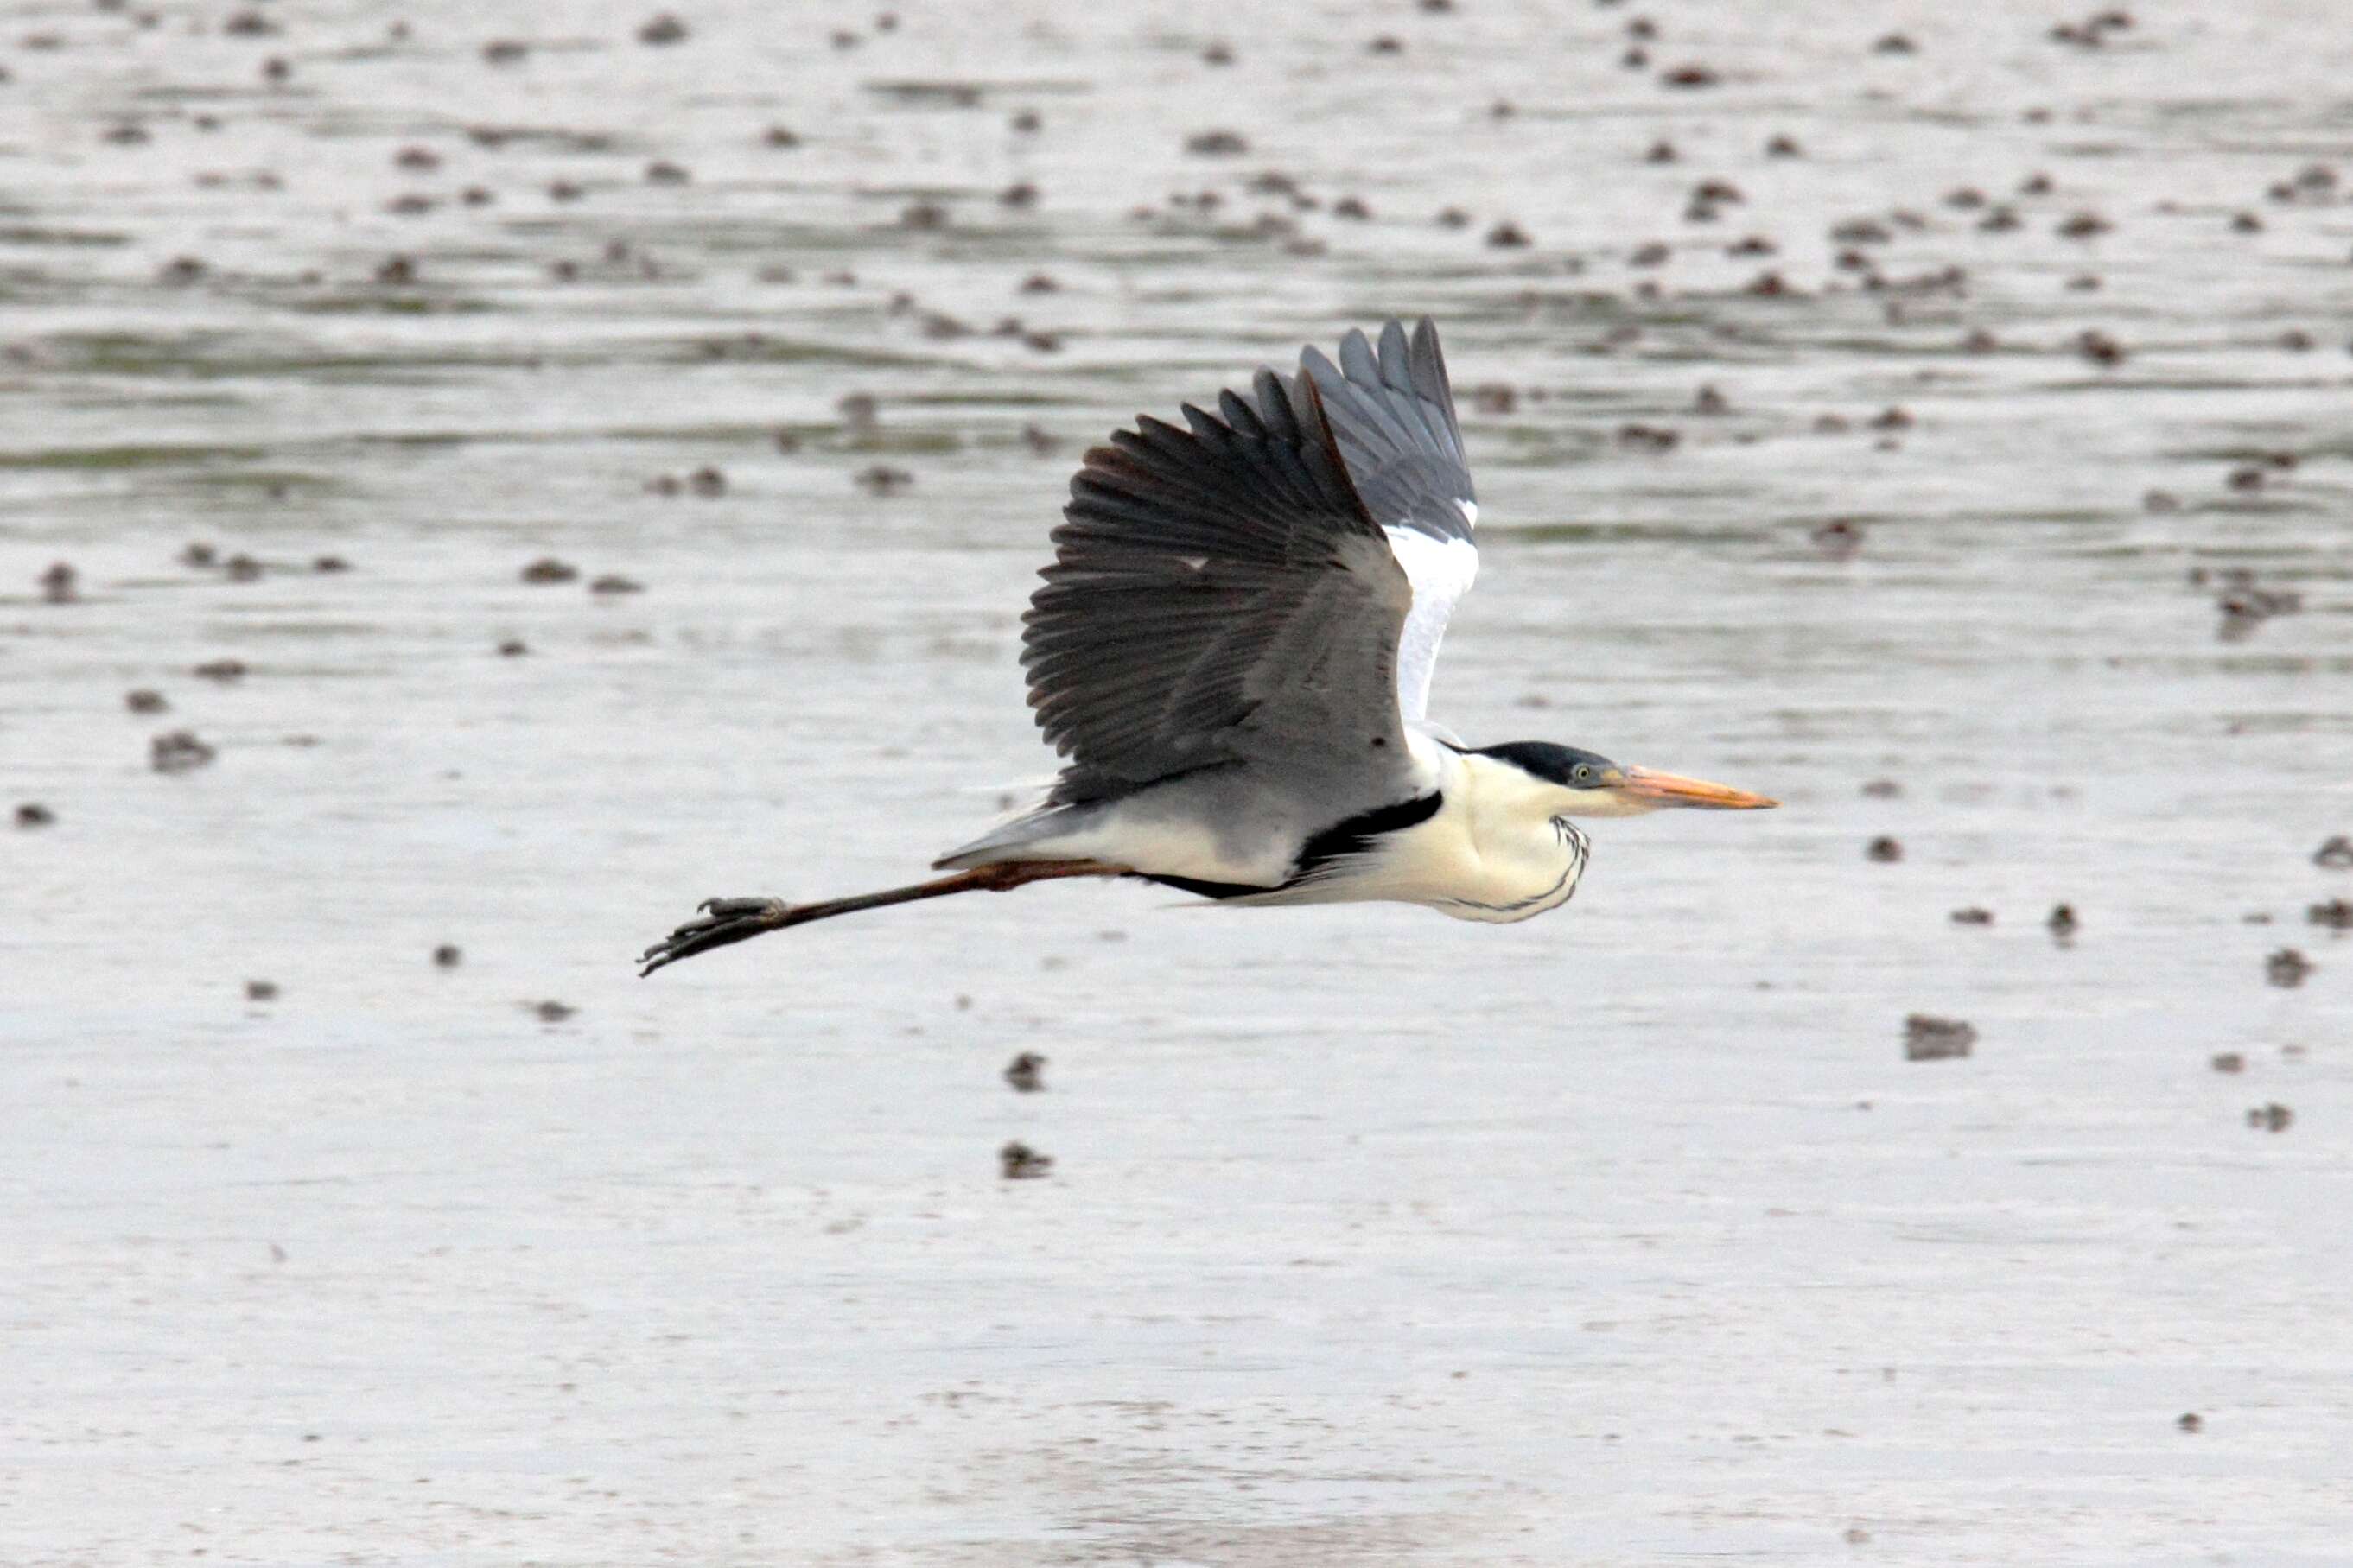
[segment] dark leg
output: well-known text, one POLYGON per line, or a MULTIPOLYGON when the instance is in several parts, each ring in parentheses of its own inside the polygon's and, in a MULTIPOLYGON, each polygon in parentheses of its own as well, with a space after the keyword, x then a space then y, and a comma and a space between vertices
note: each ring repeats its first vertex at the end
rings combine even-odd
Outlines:
POLYGON ((682 925, 642 954, 641 978, 676 961, 771 931, 861 910, 976 890, 1005 891, 1036 881, 1079 877, 1115 877, 1128 875, 1128 868, 1092 861, 1031 861, 985 866, 927 882, 820 902, 794 905, 774 898, 715 898, 702 902, 703 914, 682 925))

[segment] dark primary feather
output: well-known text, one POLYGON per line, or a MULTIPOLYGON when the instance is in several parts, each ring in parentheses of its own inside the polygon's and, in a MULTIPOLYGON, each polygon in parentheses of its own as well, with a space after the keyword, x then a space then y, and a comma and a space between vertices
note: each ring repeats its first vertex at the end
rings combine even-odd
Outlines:
POLYGON ((1409 337, 1401 324, 1394 320, 1382 328, 1377 354, 1362 331, 1352 331, 1341 342, 1338 365, 1313 346, 1304 350, 1300 362, 1324 400, 1346 467, 1368 509, 1386 526, 1409 525, 1440 538, 1471 537, 1471 527, 1456 502, 1475 499, 1435 324, 1424 316, 1409 337))
POLYGON ((1187 429, 1146 416, 1088 454, 1054 539, 1058 553, 1024 620, 1029 700, 1048 741, 1071 759, 1052 798, 1060 804, 1102 797, 1203 767, 1276 762, 1286 783, 1311 789, 1318 781, 1370 774, 1384 786, 1406 763, 1396 689, 1397 647, 1411 589, 1352 483, 1313 383, 1261 370, 1250 398, 1222 393, 1217 416, 1186 405, 1187 429))

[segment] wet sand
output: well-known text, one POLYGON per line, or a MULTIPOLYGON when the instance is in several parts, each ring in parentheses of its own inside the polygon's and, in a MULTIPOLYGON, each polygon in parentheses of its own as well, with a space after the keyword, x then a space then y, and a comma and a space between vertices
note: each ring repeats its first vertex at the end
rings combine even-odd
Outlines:
POLYGON ((2353 36, 2324 4, 2135 7, 2129 28, 2037 6, 1514 9, 1467 1, 1240 19, 1130 5, 765 17, 575 5, 533 23, 438 5, 297 14, 15 7, 0 52, 0 929, 6 932, 0 1558, 12 1563, 2341 1563, 2352 1507, 2352 948, 2309 910, 2353 889, 2315 850, 2352 827, 2353 36), (1780 795, 1778 814, 1595 824, 1595 865, 1568 910, 1501 930, 1405 909, 1204 911, 1141 888, 1050 887, 840 921, 635 980, 630 955, 714 892, 825 896, 905 879, 1050 766, 1021 707, 1018 618, 1076 455, 1107 430, 1393 312, 1440 320, 1480 487, 1485 577, 1450 635, 1433 710, 1474 742, 1542 736, 1780 795), (1906 1060, 1913 1013, 1969 1025, 1968 1055, 1906 1060), (1043 1093, 1000 1076, 1018 1051, 1048 1058, 1043 1093), (1052 1167, 1005 1180, 1009 1142, 1052 1167))

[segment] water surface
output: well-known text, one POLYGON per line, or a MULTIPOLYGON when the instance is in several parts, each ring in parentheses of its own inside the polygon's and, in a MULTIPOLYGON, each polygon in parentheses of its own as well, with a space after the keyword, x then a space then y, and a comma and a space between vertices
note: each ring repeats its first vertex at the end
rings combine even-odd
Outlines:
POLYGON ((37 801, 56 821, 0 837, 7 1289, 0 1554, 12 1562, 912 1564, 2340 1561, 2350 1510, 2353 953, 2304 911, 2353 888, 2311 856, 2352 824, 2353 37, 2328 4, 2149 5, 2095 47, 2053 40, 2046 6, 1810 5, 1615 7, 1326 5, 1251 16, 1147 4, 685 13, 682 41, 640 44, 651 10, 583 4, 509 16, 428 2, 259 14, 14 5, 0 26, 0 807, 37 801), (1108 430, 1388 314, 1440 320, 1481 489, 1485 577, 1450 637, 1434 710, 1474 742, 1539 736, 1777 794, 1781 813, 1608 823, 1569 910, 1502 930, 1396 908, 1206 912, 1141 888, 1052 887, 839 922, 636 981, 628 957, 712 892, 821 895, 903 880, 1050 766, 1021 707, 1017 619, 1077 455, 1108 430), (1911 1011, 1972 1020, 1968 1060, 1906 1063, 1911 1011), (159 774, 150 742, 185 728, 218 751, 208 767, 159 774), (995 1151, 1017 1137, 1057 1159, 1048 1181, 1000 1182, 995 1151), (1016 1097, 997 1073, 1018 1049, 1047 1055, 1048 1093, 1016 1097), (2256 622, 2217 608, 2258 588, 2302 606, 2256 622), (2283 946, 2317 964, 2300 987, 2265 984, 2283 946))

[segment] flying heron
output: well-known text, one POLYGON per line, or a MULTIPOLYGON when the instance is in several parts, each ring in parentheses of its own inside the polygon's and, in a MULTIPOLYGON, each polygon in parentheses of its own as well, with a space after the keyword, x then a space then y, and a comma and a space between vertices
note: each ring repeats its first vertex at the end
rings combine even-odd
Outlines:
POLYGON ((1409 335, 1400 322, 1343 338, 1337 363, 1309 346, 1293 376, 1261 368, 1250 396, 1222 392, 1215 414, 1185 405, 1183 428, 1145 416, 1085 456, 1024 626, 1029 705, 1065 765, 1041 805, 934 862, 946 877, 859 896, 798 905, 772 898, 719 898, 643 955, 644 972, 767 931, 896 903, 1067 878, 1136 878, 1235 906, 1396 900, 1490 923, 1524 921, 1567 902, 1590 849, 1576 819, 1630 816, 1671 806, 1754 810, 1777 802, 1727 786, 1619 763, 1588 751, 1535 740, 1471 748, 1425 715, 1435 660, 1453 605, 1475 578, 1477 506, 1436 329, 1425 317, 1409 335))

